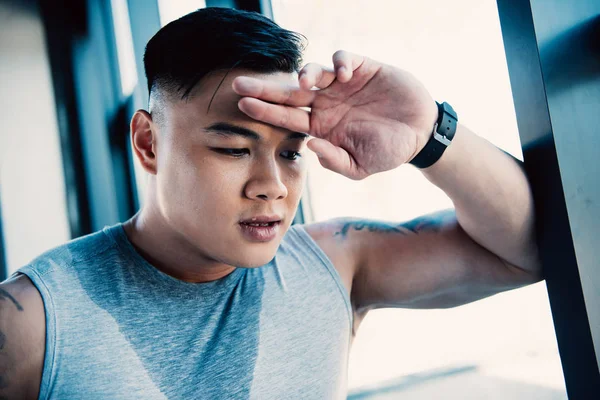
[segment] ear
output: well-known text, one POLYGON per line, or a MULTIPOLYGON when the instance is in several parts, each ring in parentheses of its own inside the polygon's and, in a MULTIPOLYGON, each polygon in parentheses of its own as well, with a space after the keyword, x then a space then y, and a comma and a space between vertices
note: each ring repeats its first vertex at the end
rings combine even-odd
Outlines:
POLYGON ((133 116, 131 122, 131 133, 132 147, 135 154, 145 171, 156 176, 157 167, 156 148, 156 139, 157 135, 156 128, 153 122, 152 117, 146 110, 137 110, 133 116))

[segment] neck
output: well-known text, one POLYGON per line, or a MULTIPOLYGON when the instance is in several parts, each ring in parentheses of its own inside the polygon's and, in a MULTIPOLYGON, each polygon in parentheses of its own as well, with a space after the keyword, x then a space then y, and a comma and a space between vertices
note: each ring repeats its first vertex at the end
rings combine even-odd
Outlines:
POLYGON ((132 244, 141 256, 157 269, 173 277, 183 281, 197 283, 208 282, 220 279, 234 271, 235 267, 210 259, 178 232, 171 227, 158 212, 154 206, 149 202, 134 216, 124 224, 125 233, 132 244))

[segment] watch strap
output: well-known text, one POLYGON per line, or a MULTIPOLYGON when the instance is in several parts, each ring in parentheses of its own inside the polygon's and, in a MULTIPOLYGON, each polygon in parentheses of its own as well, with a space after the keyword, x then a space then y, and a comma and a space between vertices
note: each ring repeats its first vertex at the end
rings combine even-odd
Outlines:
POLYGON ((442 155, 451 142, 455 134, 457 126, 458 119, 455 111, 448 103, 444 102, 441 104, 436 102, 438 109, 438 118, 434 126, 433 133, 429 140, 423 148, 409 163, 419 168, 426 168, 434 164, 442 155))

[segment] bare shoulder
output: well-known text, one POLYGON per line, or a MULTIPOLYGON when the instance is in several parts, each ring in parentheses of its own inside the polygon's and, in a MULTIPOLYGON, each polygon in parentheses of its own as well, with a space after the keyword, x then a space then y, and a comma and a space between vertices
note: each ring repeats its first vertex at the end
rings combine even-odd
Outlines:
POLYGON ((363 263, 364 247, 368 245, 363 239, 360 234, 360 225, 358 230, 349 228, 355 227, 361 224, 361 220, 354 218, 337 218, 316 223, 305 225, 305 228, 308 233, 328 257, 340 275, 352 304, 353 310, 353 335, 355 335, 367 312, 366 310, 358 310, 355 303, 354 288, 354 284, 360 265, 363 263))
POLYGON ((359 263, 360 247, 346 236, 343 228, 352 220, 348 218, 338 218, 325 221, 304 225, 307 232, 319 246, 328 257, 338 272, 350 296, 352 290, 352 283, 359 263))
POLYGON ((25 275, 20 275, 0 284, 0 398, 37 399, 41 380, 45 348, 45 317, 43 301, 38 291, 30 280, 25 275))

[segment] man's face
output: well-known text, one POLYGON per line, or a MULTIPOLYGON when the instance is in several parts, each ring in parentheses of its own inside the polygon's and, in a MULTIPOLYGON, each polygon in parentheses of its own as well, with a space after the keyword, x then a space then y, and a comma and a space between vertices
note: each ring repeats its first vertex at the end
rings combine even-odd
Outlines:
MULTIPOLYGON (((292 221, 300 199, 306 173, 304 158, 306 136, 251 120, 237 108, 239 97, 231 88, 231 82, 241 71, 231 71, 217 91, 208 110, 210 100, 225 73, 217 73, 202 80, 189 99, 180 101, 165 101, 160 122, 156 124, 155 151, 157 159, 156 196, 160 212, 170 227, 181 235, 181 239, 198 250, 199 255, 218 262, 236 266, 253 267, 265 264, 273 258, 281 240, 292 221)), ((262 78, 293 82, 293 74, 279 73, 262 78)))

